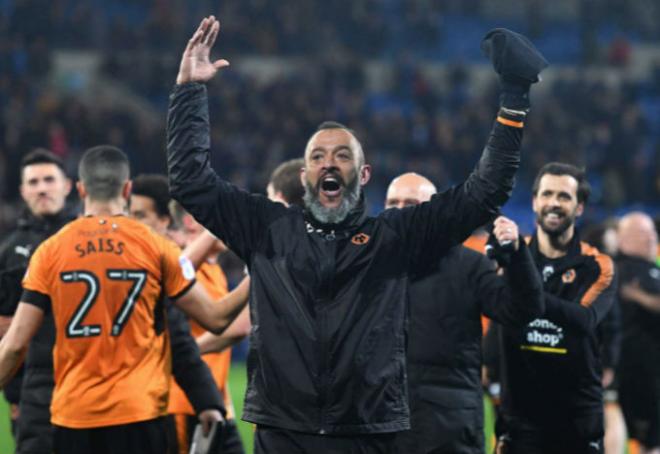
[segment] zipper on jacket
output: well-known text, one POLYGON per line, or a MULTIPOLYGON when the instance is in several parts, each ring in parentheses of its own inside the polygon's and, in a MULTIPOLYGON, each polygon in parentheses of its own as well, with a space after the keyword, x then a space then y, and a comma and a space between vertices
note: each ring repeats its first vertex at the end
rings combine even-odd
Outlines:
POLYGON ((319 323, 319 340, 321 344, 320 354, 321 358, 320 383, 320 400, 321 404, 320 413, 320 427, 319 434, 323 435, 327 433, 326 418, 327 391, 329 383, 329 370, 328 361, 329 353, 327 349, 327 309, 328 305, 332 300, 332 287, 335 268, 336 238, 333 232, 323 235, 324 248, 324 253, 320 262, 321 292, 317 311, 319 323))

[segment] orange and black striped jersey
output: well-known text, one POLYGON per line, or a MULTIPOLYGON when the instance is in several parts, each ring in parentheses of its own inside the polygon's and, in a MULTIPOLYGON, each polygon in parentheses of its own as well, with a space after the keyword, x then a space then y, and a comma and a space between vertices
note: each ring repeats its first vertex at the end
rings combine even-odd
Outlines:
MULTIPOLYGON (((224 399, 228 419, 234 418, 234 412, 230 394, 227 388, 227 383, 231 360, 231 348, 218 353, 209 353, 202 356, 212 373, 214 379, 224 399)), ((228 286, 225 274, 219 265, 204 262, 199 268, 196 274, 196 278, 213 300, 218 301, 228 293, 228 286)), ((170 392, 170 400, 167 413, 176 414, 185 414, 194 415, 195 413, 191 404, 179 386, 172 380, 170 392)), ((207 331, 192 319, 190 323, 192 337, 198 337, 207 331)))
POLYGON ((163 295, 175 300, 194 284, 194 275, 189 262, 180 262, 180 251, 175 245, 139 222, 122 216, 92 216, 74 220, 38 247, 32 258, 23 282, 24 292, 23 301, 53 310, 56 329, 56 340, 53 352, 55 385, 51 406, 51 419, 53 424, 71 428, 90 428, 144 421, 166 414, 171 367, 168 333, 158 325, 163 319, 163 295))

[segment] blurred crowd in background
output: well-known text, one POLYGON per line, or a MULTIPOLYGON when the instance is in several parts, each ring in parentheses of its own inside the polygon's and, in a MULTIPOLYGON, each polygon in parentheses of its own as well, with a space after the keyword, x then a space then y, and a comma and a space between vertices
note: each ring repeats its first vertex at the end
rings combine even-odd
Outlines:
MULTIPOLYGON (((18 164, 22 155, 37 147, 46 147, 68 160, 73 177, 78 156, 89 146, 109 142, 128 151, 135 173, 164 171, 164 127, 167 98, 174 81, 179 54, 198 18, 213 10, 223 23, 217 52, 234 63, 248 57, 298 57, 304 60, 304 70, 275 75, 264 82, 256 74, 229 70, 210 87, 214 167, 239 185, 262 193, 270 171, 282 160, 301 156, 308 136, 322 120, 335 119, 355 129, 376 172, 367 192, 373 210, 379 210, 384 190, 392 177, 410 169, 426 175, 441 188, 462 180, 476 162, 497 109, 496 86, 474 91, 475 63, 483 63, 478 42, 486 30, 500 24, 530 35, 553 64, 626 70, 633 48, 660 44, 660 4, 652 1, 563 0, 554 2, 499 0, 361 0, 324 2, 241 0, 187 2, 182 0, 81 1, 65 0, 0 0, 0 232, 12 226, 18 205, 18 164), (110 103, 89 103, 76 88, 85 81, 68 80, 64 85, 54 81, 54 58, 59 51, 99 57, 98 75, 119 84, 160 115, 154 125, 133 110, 110 103), (375 88, 368 83, 365 61, 385 61, 396 69, 387 86, 375 88), (428 62, 447 64, 441 81, 421 69, 428 62)), ((544 162, 560 160, 586 166, 594 191, 593 205, 605 214, 639 202, 654 211, 660 196, 660 60, 644 79, 622 77, 614 82, 557 76, 535 97, 523 149, 523 165, 512 203, 527 207, 531 178, 544 162)))

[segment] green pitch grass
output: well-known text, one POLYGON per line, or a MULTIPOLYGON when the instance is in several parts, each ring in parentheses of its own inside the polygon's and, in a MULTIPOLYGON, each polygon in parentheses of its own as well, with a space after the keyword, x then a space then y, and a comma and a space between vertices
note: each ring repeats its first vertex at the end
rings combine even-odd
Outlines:
POLYGON ((9 407, 2 394, 0 397, 0 452, 5 453, 14 453, 14 446, 13 439, 10 434, 9 407))

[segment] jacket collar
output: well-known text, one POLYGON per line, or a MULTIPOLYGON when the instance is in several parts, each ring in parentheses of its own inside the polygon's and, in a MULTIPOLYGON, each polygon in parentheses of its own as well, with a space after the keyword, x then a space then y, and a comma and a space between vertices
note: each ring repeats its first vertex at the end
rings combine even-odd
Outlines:
POLYGON ((17 228, 20 230, 27 230, 44 232, 45 233, 54 232, 58 230, 65 224, 75 219, 76 217, 76 209, 68 205, 61 211, 53 216, 39 217, 35 216, 28 208, 24 208, 17 221, 17 228))
MULTIPOLYGON (((577 227, 575 227, 573 236, 570 241, 568 246, 566 255, 556 260, 559 262, 563 262, 566 260, 571 260, 575 257, 581 255, 581 249, 580 236, 577 227)), ((543 255, 539 250, 537 233, 534 233, 529 244, 529 248, 533 258, 538 262, 540 260, 549 260, 549 258, 543 255)))

